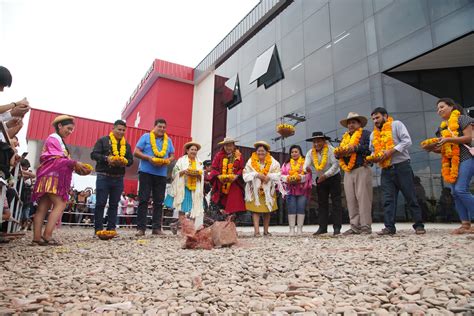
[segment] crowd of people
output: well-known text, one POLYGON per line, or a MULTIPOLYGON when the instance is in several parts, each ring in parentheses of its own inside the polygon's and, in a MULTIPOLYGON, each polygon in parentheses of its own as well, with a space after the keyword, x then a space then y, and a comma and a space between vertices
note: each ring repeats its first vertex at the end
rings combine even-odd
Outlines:
MULTIPOLYGON (((313 235, 327 234, 331 215, 334 235, 372 234, 372 164, 378 164, 381 169, 381 186, 384 216, 384 227, 378 235, 392 235, 396 233, 396 214, 398 193, 402 193, 414 221, 413 228, 416 234, 425 234, 420 196, 410 162, 409 148, 412 144, 410 135, 403 122, 393 119, 384 108, 378 107, 369 115, 375 126, 372 131, 366 129, 368 117, 351 112, 339 122, 346 130, 338 147, 333 147, 328 136, 323 131, 315 131, 307 141, 313 144, 305 155, 299 145, 291 145, 288 160, 281 165, 271 154, 271 145, 264 141, 254 142, 254 152, 246 160, 237 147, 237 140, 227 136, 219 144, 220 148, 211 161, 202 161, 197 157, 202 145, 195 141, 185 143, 183 157, 176 157, 173 141, 166 132, 167 123, 165 119, 157 119, 152 130, 141 136, 133 151, 125 138, 126 124, 123 120, 116 120, 110 133, 98 139, 91 153, 91 159, 96 162, 96 189, 94 194, 85 192, 75 195, 76 203, 84 208, 89 203, 94 205, 94 228, 96 233, 104 230, 104 210, 107 215, 106 231, 116 231, 118 213, 130 215, 136 211, 137 237, 144 236, 148 225, 149 207, 151 203, 151 234, 162 235, 162 219, 163 207, 173 208, 194 220, 196 229, 204 225, 206 216, 217 220, 230 216, 235 217, 247 211, 251 211, 255 237, 260 236, 260 218, 263 217, 263 236, 269 236, 270 214, 278 209, 277 195, 283 196, 288 212, 289 231, 291 235, 302 233, 307 203, 315 186, 318 204, 319 228, 313 235), (134 159, 139 159, 138 176, 140 185, 137 200, 123 194, 125 170, 133 164, 134 159), (350 228, 342 233, 342 197, 341 181, 349 212, 350 228), (171 183, 167 191, 168 168, 172 168, 171 183), (93 204, 87 199, 94 195, 93 204), (210 193, 210 204, 205 198, 210 193)), ((34 224, 33 244, 56 245, 61 244, 53 238, 53 231, 69 201, 72 172, 86 176, 93 168, 71 158, 65 141, 75 130, 75 118, 60 114, 52 123, 55 130, 45 141, 31 196, 31 203, 37 203, 34 224), (43 223, 49 211, 47 221, 43 230, 43 223)), ((474 172, 473 150, 471 146, 473 120, 452 100, 445 98, 437 102, 438 113, 442 119, 437 137, 422 142, 423 150, 441 154, 443 179, 450 187, 461 224, 453 233, 457 234, 472 233, 471 220, 474 215, 474 196, 470 193, 469 185, 474 172)), ((3 120, 7 120, 8 132, 13 137, 21 124, 21 118, 29 109, 28 101, 24 100, 0 107, 3 120)), ((1 79, 0 86, 10 86, 11 82, 4 74, 4 68, 0 68, 1 79)), ((8 167, 19 161, 14 153, 7 157, 8 167)), ((10 171, 2 167, 4 174, 10 171)))

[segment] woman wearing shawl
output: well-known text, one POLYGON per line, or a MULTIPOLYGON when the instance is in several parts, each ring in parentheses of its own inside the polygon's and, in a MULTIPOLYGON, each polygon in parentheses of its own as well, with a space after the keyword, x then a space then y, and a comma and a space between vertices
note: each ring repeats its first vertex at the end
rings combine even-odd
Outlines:
POLYGON ((65 208, 68 200, 68 195, 71 185, 72 174, 74 170, 81 175, 89 174, 92 171, 84 164, 71 159, 69 151, 64 141, 73 131, 75 126, 73 117, 65 115, 60 115, 53 120, 52 124, 55 130, 46 140, 40 158, 40 165, 37 171, 37 180, 34 187, 32 200, 38 203, 37 210, 34 219, 34 235, 32 243, 43 245, 61 245, 52 238, 53 231, 65 208), (50 209, 51 210, 43 233, 42 228, 45 217, 50 209))
POLYGON ((271 235, 268 231, 270 220, 270 213, 278 209, 276 198, 276 186, 278 186, 280 192, 284 192, 283 188, 280 181, 281 174, 280 165, 270 154, 270 145, 262 140, 253 144, 256 150, 246 164, 243 173, 243 178, 246 183, 245 188, 246 209, 252 212, 252 216, 254 228, 254 237, 260 236, 259 227, 260 214, 263 214, 264 233, 265 237, 271 235))
POLYGON ((168 207, 172 207, 182 212, 195 220, 195 228, 199 228, 203 223, 204 210, 203 205, 203 194, 204 190, 203 171, 203 164, 197 157, 197 153, 201 147, 201 145, 195 142, 189 142, 184 145, 185 155, 178 159, 173 169, 172 175, 173 179, 168 196, 165 201, 165 205, 168 207))

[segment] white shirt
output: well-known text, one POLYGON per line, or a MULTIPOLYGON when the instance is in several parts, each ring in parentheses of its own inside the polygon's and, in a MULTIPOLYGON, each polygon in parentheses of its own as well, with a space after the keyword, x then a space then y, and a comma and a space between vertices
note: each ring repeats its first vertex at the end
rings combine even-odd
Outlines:
MULTIPOLYGON (((324 175, 328 178, 333 176, 340 172, 339 162, 334 155, 334 147, 328 143, 328 157, 327 162, 323 170, 319 171, 315 169, 313 162, 312 156, 312 152, 313 148, 308 151, 305 157, 304 169, 311 168, 313 175, 314 180, 320 176, 324 175)), ((317 153, 318 157, 318 161, 320 162, 322 158, 322 151, 317 153)))

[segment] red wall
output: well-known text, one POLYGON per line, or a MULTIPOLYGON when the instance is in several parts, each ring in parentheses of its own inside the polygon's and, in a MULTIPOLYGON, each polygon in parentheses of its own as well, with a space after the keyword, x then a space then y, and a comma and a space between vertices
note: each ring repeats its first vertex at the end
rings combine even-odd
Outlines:
POLYGON ((171 134, 188 137, 191 136, 192 108, 194 85, 185 83, 160 77, 156 81, 137 106, 126 119, 128 125, 134 127, 137 113, 140 112, 140 121, 138 127, 149 130, 153 128, 154 120, 159 117, 166 119, 167 123, 167 131, 171 134))

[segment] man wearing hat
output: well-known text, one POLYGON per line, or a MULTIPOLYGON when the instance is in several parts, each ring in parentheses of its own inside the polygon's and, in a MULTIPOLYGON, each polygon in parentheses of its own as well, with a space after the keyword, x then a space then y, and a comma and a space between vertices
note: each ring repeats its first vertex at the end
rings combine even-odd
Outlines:
POLYGON ((242 159, 240 151, 235 146, 236 140, 229 137, 227 137, 218 144, 223 148, 214 156, 211 166, 211 170, 209 176, 209 180, 212 186, 212 194, 211 201, 219 207, 223 213, 228 214, 245 211, 244 190, 242 175, 245 163, 242 159))
POLYGON ((350 220, 351 228, 344 233, 344 235, 357 234, 371 234, 372 215, 371 217, 373 191, 372 186, 372 170, 365 162, 365 157, 371 154, 369 147, 371 131, 363 129, 367 123, 367 118, 354 112, 350 112, 346 119, 341 120, 340 124, 349 130, 344 134, 340 147, 336 148, 335 155, 339 160, 340 166, 344 171, 344 188, 350 220))
POLYGON ((312 137, 305 140, 313 143, 313 148, 308 151, 305 158, 305 169, 309 172, 313 172, 313 177, 316 183, 319 208, 319 228, 313 235, 318 235, 327 233, 327 229, 329 214, 329 197, 330 195, 333 207, 332 214, 334 235, 340 234, 342 222, 341 187, 341 177, 339 164, 334 155, 334 149, 329 143, 330 138, 321 132, 313 132, 312 137))
POLYGON ((166 133, 166 120, 160 118, 155 121, 155 125, 152 131, 141 136, 135 148, 134 156, 140 160, 139 171, 139 202, 137 218, 138 237, 145 235, 147 219, 148 202, 151 194, 153 201, 152 226, 152 234, 159 235, 163 234, 161 227, 163 201, 165 194, 168 166, 174 159, 174 150, 173 143, 166 133))
POLYGON ((133 157, 130 146, 125 140, 126 124, 123 120, 117 120, 114 124, 113 129, 109 135, 102 137, 98 139, 91 154, 91 158, 97 162, 96 169, 97 178, 96 181, 96 202, 94 214, 95 219, 94 224, 96 232, 103 229, 103 224, 104 210, 108 200, 109 206, 107 210, 107 230, 115 230, 117 221, 117 211, 124 184, 123 178, 125 174, 125 168, 130 167, 133 163, 133 157))

